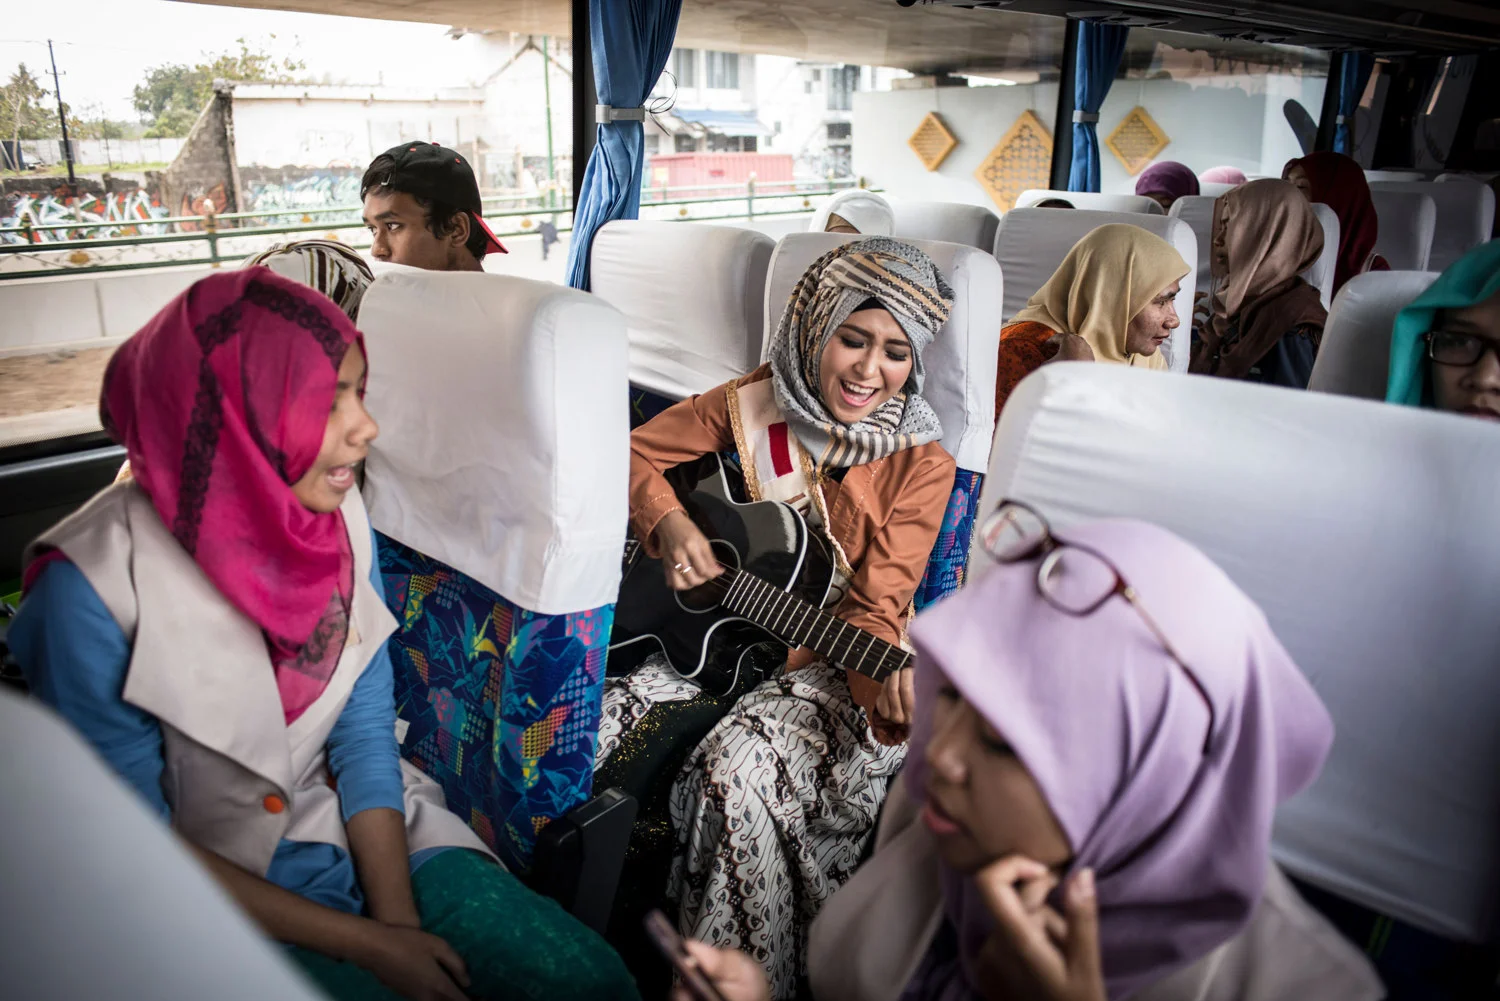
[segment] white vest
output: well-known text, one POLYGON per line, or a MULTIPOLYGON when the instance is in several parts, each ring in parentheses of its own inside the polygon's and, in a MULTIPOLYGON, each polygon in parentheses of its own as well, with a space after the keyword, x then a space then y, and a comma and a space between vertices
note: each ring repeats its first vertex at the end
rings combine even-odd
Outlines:
MULTIPOLYGON (((367 514, 357 490, 351 490, 341 508, 354 555, 354 585, 349 636, 335 670, 322 694, 288 726, 261 628, 233 607, 168 531, 145 493, 134 482, 116 483, 33 543, 27 559, 41 546, 58 548, 84 574, 132 646, 123 699, 158 719, 163 735, 163 792, 177 831, 190 842, 264 876, 281 839, 332 844, 348 850, 340 807, 327 765, 325 744, 353 686, 397 625, 370 579, 373 555, 367 514)), ((441 788, 403 758, 404 804, 410 851, 455 845, 493 855, 461 819, 446 810, 441 788)))

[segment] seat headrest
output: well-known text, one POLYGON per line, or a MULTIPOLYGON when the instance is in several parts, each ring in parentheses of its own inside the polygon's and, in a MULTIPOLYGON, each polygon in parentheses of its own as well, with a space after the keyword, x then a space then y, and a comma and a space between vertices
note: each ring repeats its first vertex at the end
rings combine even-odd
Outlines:
POLYGON ((976 205, 935 201, 911 201, 902 200, 893 202, 895 236, 899 239, 935 241, 962 244, 988 252, 992 249, 999 217, 987 208, 976 205))
POLYGON ((624 317, 599 297, 545 282, 481 273, 441 273, 402 269, 381 274, 366 294, 359 318, 370 356, 369 409, 382 428, 368 458, 365 494, 373 527, 385 534, 468 575, 528 610, 546 614, 575 612, 613 603, 618 591, 628 505, 628 353, 624 317))
POLYGON ((1312 266, 1302 273, 1303 278, 1318 289, 1325 309, 1331 307, 1341 233, 1339 220, 1332 208, 1322 203, 1313 203, 1312 207, 1322 227, 1324 235, 1323 250, 1312 266))
POLYGON ((1113 366, 1047 364, 1021 383, 1004 408, 978 513, 981 520, 1003 496, 1031 502, 1058 527, 1103 517, 1133 517, 1155 522, 1198 546, 1262 607, 1277 635, 1328 706, 1338 733, 1329 760, 1316 784, 1280 808, 1274 834, 1274 854, 1291 872, 1332 892, 1433 932, 1473 941, 1489 941, 1500 880, 1500 734, 1493 719, 1500 696, 1500 619, 1492 607, 1500 586, 1500 534, 1463 528, 1489 524, 1500 488, 1500 439, 1485 422, 1423 410, 1217 379, 1177 378, 1113 366))
POLYGON ((1226 193, 1240 185, 1222 182, 1208 182, 1200 180, 1200 196, 1214 197, 1226 193))
MULTIPOLYGON (((1113 222, 1138 226, 1172 243, 1192 269, 1198 261, 1198 242, 1190 226, 1179 219, 1155 214, 1033 208, 1012 210, 1003 217, 997 231, 995 254, 1006 277, 1003 322, 1008 323, 1049 279, 1075 244, 1094 229, 1113 222)), ((1182 281, 1175 305, 1180 324, 1166 345, 1172 371, 1186 371, 1189 361, 1194 295, 1197 288, 1197 271, 1191 269, 1182 281)))
POLYGON ((625 317, 630 343, 630 383, 671 399, 680 399, 706 391, 757 366, 764 324, 764 287, 774 242, 769 236, 746 228, 671 221, 616 221, 602 227, 591 249, 591 286, 593 293, 620 310, 625 317))
MULTIPOLYGON (((1382 181, 1371 184, 1372 193, 1397 191, 1426 194, 1434 200, 1436 212, 1436 227, 1426 268, 1441 272, 1473 248, 1491 239, 1495 216, 1496 204, 1495 192, 1487 184, 1455 182, 1382 181)), ((1385 218, 1381 216, 1382 231, 1385 218)))
POLYGON ((1437 219, 1436 203, 1429 194, 1371 186, 1371 196, 1378 218, 1378 236, 1374 251, 1387 260, 1393 270, 1428 270, 1437 219))
MULTIPOLYGON (((923 356, 926 378, 922 394, 940 419, 944 433, 942 444, 961 468, 981 473, 987 464, 994 423, 994 402, 1002 293, 1002 272, 992 255, 958 244, 913 240, 905 241, 927 253, 954 289, 955 299, 950 318, 923 356)), ((779 242, 772 259, 766 294, 767 327, 761 357, 768 358, 770 342, 797 281, 818 258, 836 247, 861 238, 843 234, 805 233, 788 235, 779 242)))
POLYGON ((858 229, 863 236, 889 236, 893 233, 894 213, 891 203, 883 196, 875 192, 859 188, 853 188, 836 193, 821 204, 809 223, 808 231, 821 233, 826 230, 829 216, 836 213, 858 229))
POLYGON ((1156 215, 1166 214, 1159 203, 1149 197, 1131 194, 1118 194, 1037 189, 1029 189, 1021 193, 1016 199, 1015 208, 1029 208, 1044 200, 1056 198, 1068 201, 1077 209, 1123 213, 1128 212, 1156 215))
POLYGON ((1436 272, 1368 272, 1353 278, 1341 289, 1328 318, 1307 389, 1321 392, 1379 400, 1385 399, 1388 384, 1389 358, 1393 325, 1396 315, 1437 279, 1436 272))

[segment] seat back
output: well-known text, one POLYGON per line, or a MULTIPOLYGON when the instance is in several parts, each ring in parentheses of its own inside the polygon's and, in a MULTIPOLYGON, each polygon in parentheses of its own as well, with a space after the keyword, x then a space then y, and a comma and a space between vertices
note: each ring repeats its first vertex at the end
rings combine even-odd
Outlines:
POLYGON ((509 866, 525 868, 540 828, 589 798, 608 640, 618 588, 628 511, 627 341, 624 316, 597 296, 537 281, 480 273, 439 273, 401 269, 382 274, 365 295, 360 320, 370 355, 369 406, 383 432, 370 451, 365 492, 372 525, 380 534, 387 597, 400 626, 391 643, 405 755, 443 784, 449 808, 466 818, 509 866))
MULTIPOLYGON (((1414 181, 1396 182, 1372 182, 1372 192, 1405 192, 1426 194, 1434 200, 1436 213, 1436 226, 1427 268, 1441 272, 1470 250, 1490 239, 1495 219, 1496 200, 1494 191, 1486 184, 1462 181, 1443 183, 1414 181)), ((1380 221, 1383 234, 1385 221, 1383 215, 1380 221)))
MULTIPOLYGON (((1110 223, 1134 224, 1172 243, 1190 266, 1198 260, 1198 242, 1190 226, 1179 219, 1160 215, 1083 210, 1015 209, 1004 216, 998 229, 994 253, 1006 277, 1002 324, 1009 322, 1052 275, 1075 244, 1095 228, 1110 223)), ((1169 364, 1174 371, 1186 371, 1189 361, 1192 314, 1198 274, 1194 269, 1183 279, 1175 305, 1181 323, 1167 343, 1169 364)))
POLYGON ((1351 279, 1340 292, 1330 313, 1307 389, 1333 394, 1384 400, 1386 395, 1392 330, 1396 315, 1426 289, 1438 277, 1434 272, 1368 272, 1351 279))
MULTIPOLYGON (((1218 195, 1182 196, 1173 205, 1168 216, 1179 219, 1191 227, 1197 242, 1198 257, 1196 263, 1197 287, 1203 290, 1211 289, 1211 242, 1214 206, 1218 195)), ((1314 202, 1313 208, 1324 231, 1324 246, 1321 255, 1312 266, 1302 273, 1302 277, 1319 290, 1325 308, 1331 306, 1340 232, 1337 216, 1329 206, 1314 202)), ((1234 186, 1224 185, 1227 190, 1234 186)))
POLYGON ((1077 209, 1122 213, 1138 213, 1152 215, 1165 215, 1164 211, 1158 202, 1146 196, 1039 189, 1027 189, 1016 198, 1015 208, 1029 208, 1044 200, 1055 198, 1067 200, 1077 209))
POLYGON ((1429 179, 1429 174, 1418 170, 1382 169, 1367 169, 1363 172, 1369 184, 1391 182, 1424 181, 1429 179))
POLYGON ((981 503, 981 518, 1006 496, 1033 503, 1060 529, 1087 518, 1134 517, 1159 523, 1202 549, 1264 610, 1273 629, 1328 706, 1338 736, 1316 784, 1280 808, 1274 834, 1273 853, 1296 877, 1436 934, 1478 942, 1490 940, 1500 879, 1500 737, 1493 708, 1500 703, 1500 619, 1493 606, 1500 589, 1500 534, 1467 528, 1489 524, 1500 488, 1500 440, 1484 422, 1429 411, 1225 380, 1179 379, 1107 365, 1047 365, 1023 381, 1005 406, 981 503))
POLYGON ((1378 236, 1374 250, 1388 262, 1393 270, 1423 271, 1428 269, 1436 226, 1437 213, 1435 200, 1428 193, 1397 190, 1371 185, 1371 196, 1378 218, 1378 236))
POLYGON ((764 286, 774 241, 764 234, 746 228, 687 222, 613 221, 601 229, 591 249, 591 290, 625 315, 630 345, 630 382, 632 386, 632 426, 638 425, 668 404, 707 390, 756 367, 764 324, 764 286))
POLYGON ((1212 182, 1200 181, 1200 196, 1215 197, 1221 195, 1238 186, 1237 184, 1221 182, 1212 182))
POLYGON ((947 242, 975 247, 986 252, 991 251, 999 218, 995 213, 982 206, 954 202, 898 200, 893 202, 895 237, 899 239, 947 242))
MULTIPOLYGON (((995 420, 994 401, 1003 281, 1001 271, 991 254, 958 244, 911 240, 912 244, 927 253, 951 284, 956 298, 950 317, 923 357, 926 376, 922 394, 935 410, 944 430, 943 447, 956 459, 958 470, 941 532, 916 596, 919 609, 960 587, 966 569, 976 501, 988 458, 995 420)), ((807 233, 784 236, 773 255, 767 289, 767 331, 762 357, 767 357, 779 312, 807 267, 828 251, 858 238, 849 235, 807 233)))

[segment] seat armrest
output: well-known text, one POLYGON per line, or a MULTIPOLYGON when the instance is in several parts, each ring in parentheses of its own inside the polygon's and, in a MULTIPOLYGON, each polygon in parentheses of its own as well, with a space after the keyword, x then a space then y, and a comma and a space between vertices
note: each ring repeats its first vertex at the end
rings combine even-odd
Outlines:
POLYGON ((546 826, 538 836, 532 867, 526 880, 532 889, 559 902, 567 911, 600 934, 605 933, 638 808, 636 799, 617 788, 609 788, 546 826))

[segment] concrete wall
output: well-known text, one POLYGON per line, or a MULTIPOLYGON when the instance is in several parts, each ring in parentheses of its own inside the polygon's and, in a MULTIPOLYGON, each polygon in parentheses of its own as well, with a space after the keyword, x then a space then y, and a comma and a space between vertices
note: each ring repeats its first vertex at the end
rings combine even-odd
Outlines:
MULTIPOLYGON (((995 206, 972 175, 1022 112, 1030 108, 1050 130, 1054 121, 1058 88, 1054 82, 1007 87, 951 88, 854 94, 854 172, 899 197, 972 203, 1005 210, 1012 206, 995 206), (960 143, 938 171, 928 173, 906 142, 929 111, 938 111, 960 143)), ((1279 175, 1286 160, 1301 154, 1299 145, 1282 111, 1285 100, 1296 99, 1316 118, 1321 107, 1324 79, 1281 75, 1226 75, 1183 81, 1164 79, 1116 81, 1101 111, 1101 191, 1133 193, 1135 181, 1103 141, 1134 107, 1142 105, 1172 141, 1157 159, 1179 160, 1198 172, 1220 164, 1237 166, 1251 174, 1279 175)))
POLYGON ((227 91, 218 92, 196 121, 179 154, 169 167, 158 175, 158 198, 172 215, 194 215, 204 213, 207 200, 212 202, 216 212, 239 211, 238 185, 233 156, 233 111, 227 91))

